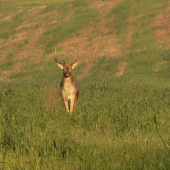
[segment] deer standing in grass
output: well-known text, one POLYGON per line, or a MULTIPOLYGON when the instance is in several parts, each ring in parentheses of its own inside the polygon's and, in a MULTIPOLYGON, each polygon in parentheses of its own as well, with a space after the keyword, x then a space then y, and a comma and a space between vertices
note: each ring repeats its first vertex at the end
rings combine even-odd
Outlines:
POLYGON ((70 63, 71 64, 65 64, 65 62, 63 59, 63 63, 59 62, 56 56, 56 47, 55 50, 55 59, 59 68, 63 70, 63 74, 61 83, 60 84, 60 89, 61 95, 64 101, 64 102, 67 112, 70 112, 71 114, 76 111, 76 107, 78 99, 79 91, 78 83, 76 78, 72 76, 72 70, 77 66, 78 62, 78 51, 77 53, 77 57, 75 61, 70 63))

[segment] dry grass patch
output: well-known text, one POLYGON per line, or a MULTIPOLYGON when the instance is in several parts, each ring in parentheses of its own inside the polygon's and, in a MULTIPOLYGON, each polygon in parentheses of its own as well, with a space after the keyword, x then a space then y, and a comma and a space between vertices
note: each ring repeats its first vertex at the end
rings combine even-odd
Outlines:
POLYGON ((7 22, 12 22, 13 21, 13 17, 16 16, 14 14, 9 16, 8 16, 1 19, 0 18, 0 22, 9 21, 7 22))
MULTIPOLYGON (((17 48, 16 45, 24 43, 24 41, 28 36, 28 32, 26 31, 22 31, 24 32, 21 32, 17 34, 16 34, 12 37, 11 37, 7 40, 1 40, 0 43, 1 52, 2 52, 0 59, 1 62, 5 62, 7 59, 7 55, 11 52, 12 52, 17 48)), ((14 58, 15 60, 15 57, 14 58)))
POLYGON ((100 10, 101 8, 102 12, 104 12, 105 15, 118 4, 123 2, 125 0, 118 0, 114 1, 110 0, 105 1, 101 0, 97 0, 92 2, 92 6, 90 7, 95 8, 96 8, 100 10))
POLYGON ((16 1, 20 1, 18 0, 0 0, 3 2, 9 2, 16 1))
POLYGON ((132 43, 132 36, 134 31, 134 27, 133 22, 139 17, 141 16, 136 16, 135 17, 134 12, 138 4, 136 3, 134 3, 131 9, 131 15, 128 20, 129 20, 130 25, 127 26, 127 33, 126 40, 124 45, 126 49, 124 53, 124 57, 127 57, 131 51, 131 48, 133 44, 132 43))
POLYGON ((21 71, 22 67, 26 65, 26 63, 22 62, 24 63, 17 62, 19 63, 14 64, 12 69, 16 71, 16 73, 21 71))
POLYGON ((4 22, 5 21, 9 22, 13 22, 13 17, 14 17, 18 14, 24 10, 19 10, 15 13, 13 13, 8 16, 5 17, 0 19, 0 22, 4 22))
POLYGON ((164 50, 170 49, 170 23, 169 25, 170 21, 170 6, 169 6, 167 7, 166 7, 165 11, 162 12, 157 15, 154 19, 154 24, 153 22, 152 27, 156 27, 157 29, 155 30, 155 34, 158 40, 157 41, 161 48, 166 49, 164 50))
MULTIPOLYGON (((37 46, 36 43, 37 42, 44 31, 44 29, 43 28, 39 28, 33 32, 29 32, 25 31, 15 35, 16 36, 12 37, 6 41, 5 42, 3 46, 4 48, 5 46, 5 50, 2 49, 2 47, 1 47, 2 51, 2 55, 0 59, 1 62, 3 62, 7 61, 7 55, 10 53, 8 52, 12 52, 17 48, 17 49, 21 49, 16 53, 15 52, 13 59, 12 57, 12 61, 16 61, 19 63, 27 58, 30 58, 27 64, 33 64, 38 63, 41 61, 44 51, 42 46, 37 46), (18 48, 16 47, 16 45, 22 45, 18 48), (26 45, 25 43, 26 39, 28 41, 26 45), (9 48, 6 48, 7 47, 9 48)), ((19 65, 14 65, 10 68, 11 70, 10 72, 13 74, 20 72, 23 66, 23 64, 21 68, 21 64, 17 64, 19 65)), ((7 79, 11 76, 6 76, 6 71, 2 72, 1 80, 7 81, 7 79)))
POLYGON ((19 27, 16 28, 16 30, 20 30, 21 29, 26 28, 37 25, 37 22, 33 23, 28 23, 27 21, 25 22, 24 23, 24 24, 19 26, 19 27))
POLYGON ((65 20, 66 21, 70 20, 73 16, 75 12, 76 11, 72 11, 70 12, 66 15, 65 20))
POLYGON ((46 8, 45 4, 44 6, 34 7, 29 10, 28 11, 28 15, 27 13, 28 17, 34 17, 34 16, 39 14, 41 10, 45 9, 46 8))
POLYGON ((118 72, 114 75, 117 77, 119 77, 123 75, 128 64, 127 62, 121 62, 119 68, 119 72, 118 72))
MULTIPOLYGON (((55 19, 59 17, 58 11, 57 13, 57 10, 52 10, 54 11, 50 11, 50 12, 39 15, 35 16, 34 20, 39 20, 37 21, 42 20, 43 22, 43 19, 47 18, 50 19, 48 18, 52 19, 51 18, 55 20, 57 20, 55 19)), ((48 19, 47 21, 46 25, 48 23, 48 19)))
POLYGON ((28 33, 27 31, 22 31, 24 32, 21 32, 17 34, 16 34, 12 37, 8 39, 7 43, 5 45, 7 46, 13 43, 21 42, 22 41, 27 37, 28 33))
POLYGON ((0 81, 9 81, 10 75, 11 75, 11 71, 9 70, 7 70, 3 72, 0 77, 0 81))

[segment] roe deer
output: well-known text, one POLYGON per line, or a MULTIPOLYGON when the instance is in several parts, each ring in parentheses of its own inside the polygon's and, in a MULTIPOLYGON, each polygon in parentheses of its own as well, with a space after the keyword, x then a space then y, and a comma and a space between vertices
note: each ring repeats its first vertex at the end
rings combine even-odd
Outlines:
POLYGON ((59 62, 56 56, 56 47, 55 49, 55 59, 60 69, 63 69, 63 73, 62 80, 60 84, 60 89, 61 95, 64 101, 64 102, 67 112, 70 112, 71 114, 76 111, 76 107, 78 99, 79 91, 78 83, 76 78, 72 76, 72 69, 73 69, 77 66, 78 62, 78 51, 77 53, 77 57, 75 61, 70 63, 71 64, 65 64, 65 61, 63 60, 64 63, 59 62), (70 101, 71 103, 71 104, 69 103, 70 101))

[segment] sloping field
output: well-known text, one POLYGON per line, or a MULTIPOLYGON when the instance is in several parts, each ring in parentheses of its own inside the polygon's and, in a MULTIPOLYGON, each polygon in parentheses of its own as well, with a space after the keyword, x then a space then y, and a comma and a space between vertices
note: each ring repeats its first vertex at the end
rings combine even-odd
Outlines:
POLYGON ((2 0, 2 12, 0 16, 0 132, 0 166, 1 170, 12 169, 118 169, 170 169, 169 159, 170 151, 170 140, 169 136, 170 130, 170 90, 170 13, 170 2, 166 0, 80 0, 44 0, 40 1, 2 0), (79 65, 73 72, 79 83, 80 93, 76 113, 69 117, 60 96, 59 85, 63 72, 58 68, 54 59, 54 50, 57 46, 57 55, 59 60, 69 62, 76 58, 76 44, 78 47, 79 65))

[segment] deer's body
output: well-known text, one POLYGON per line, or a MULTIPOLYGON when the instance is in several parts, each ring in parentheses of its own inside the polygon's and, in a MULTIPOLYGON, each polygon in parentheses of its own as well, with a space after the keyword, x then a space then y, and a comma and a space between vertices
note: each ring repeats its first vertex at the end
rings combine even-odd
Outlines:
POLYGON ((61 95, 64 101, 64 102, 67 112, 71 112, 71 113, 76 111, 76 107, 78 99, 79 91, 78 83, 76 78, 72 76, 72 69, 73 69, 77 66, 78 62, 78 55, 77 53, 77 58, 75 62, 73 62, 68 65, 65 64, 65 61, 64 63, 60 63, 57 59, 56 56, 56 52, 55 54, 55 59, 60 69, 63 69, 63 75, 62 80, 60 84, 60 89, 61 95))
POLYGON ((67 111, 67 112, 71 112, 71 113, 76 111, 76 106, 78 98, 79 91, 78 82, 77 84, 77 79, 71 75, 71 76, 67 78, 63 75, 62 81, 61 81, 60 85, 60 89, 61 95, 64 101, 67 111), (71 102, 71 103, 69 107, 69 102, 71 102))

